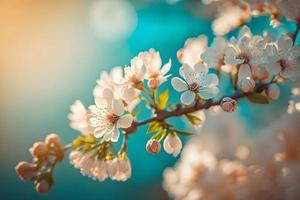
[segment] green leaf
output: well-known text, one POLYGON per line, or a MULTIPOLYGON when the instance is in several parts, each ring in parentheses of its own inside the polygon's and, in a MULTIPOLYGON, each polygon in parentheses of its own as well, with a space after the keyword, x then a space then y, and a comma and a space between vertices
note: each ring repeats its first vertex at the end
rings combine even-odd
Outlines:
POLYGON ((261 94, 257 93, 250 93, 247 97, 249 101, 250 101, 257 104, 268 104, 269 102, 268 98, 265 96, 261 94))
POLYGON ((159 110, 161 110, 165 109, 166 106, 168 101, 169 94, 168 89, 164 90, 159 96, 157 102, 157 106, 159 110))
POLYGON ((158 131, 160 128, 160 123, 155 122, 151 122, 150 124, 149 122, 148 131, 147 129, 147 134, 158 131))
POLYGON ((184 131, 176 130, 174 130, 177 134, 181 135, 190 136, 194 134, 184 131))
POLYGON ((188 120, 191 124, 196 125, 200 123, 201 123, 202 120, 198 117, 195 115, 191 114, 187 114, 185 115, 188 120))

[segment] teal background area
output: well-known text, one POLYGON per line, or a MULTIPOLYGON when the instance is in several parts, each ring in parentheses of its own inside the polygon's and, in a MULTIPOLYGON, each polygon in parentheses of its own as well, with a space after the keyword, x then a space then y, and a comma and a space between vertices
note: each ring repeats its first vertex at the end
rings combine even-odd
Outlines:
MULTIPOLYGON (((108 180, 104 182, 95 181, 81 175, 78 170, 74 168, 69 164, 67 159, 62 163, 58 165, 54 174, 55 184, 51 191, 47 195, 39 194, 35 191, 31 182, 21 182, 13 169, 19 160, 31 160, 30 156, 27 150, 36 140, 43 140, 48 133, 54 132, 59 133, 63 142, 67 143, 78 134, 68 126, 67 114, 69 113, 69 107, 75 99, 80 99, 86 105, 93 104, 92 90, 101 71, 110 70, 112 66, 129 64, 131 58, 142 51, 154 48, 160 52, 164 63, 171 57, 173 64, 171 74, 178 75, 179 64, 176 58, 176 51, 183 46, 185 40, 189 37, 194 37, 200 34, 206 34, 211 42, 213 35, 211 28, 211 21, 196 17, 184 7, 183 3, 172 5, 164 3, 156 3, 137 10, 138 18, 138 24, 132 35, 124 42, 111 44, 111 48, 104 52, 98 48, 96 42, 93 59, 87 60, 78 60, 79 64, 87 66, 74 77, 67 73, 59 78, 66 77, 72 80, 65 89, 58 93, 52 92, 61 90, 60 86, 56 84, 56 78, 52 79, 49 83, 53 91, 46 92, 30 91, 10 97, 5 97, 6 93, 0 94, 6 101, 1 104, 1 142, 0 199, 6 200, 25 199, 32 200, 45 199, 80 199, 84 200, 89 199, 114 200, 139 199, 147 200, 160 199, 168 199, 167 194, 162 187, 162 174, 164 169, 173 165, 177 159, 163 152, 158 155, 149 155, 145 150, 145 143, 150 136, 145 136, 146 127, 140 128, 136 134, 129 138, 128 153, 132 166, 132 177, 126 182, 115 182, 108 180), (99 54, 105 54, 105 61, 98 58, 99 54)), ((246 126, 252 131, 267 125, 269 120, 263 115, 253 114, 261 112, 262 106, 249 106, 249 103, 242 101, 239 109, 246 126)), ((275 115, 285 109, 284 103, 288 98, 289 94, 285 92, 281 100, 266 106, 265 112, 272 111, 275 115)), ((249 24, 254 33, 259 33, 265 27, 270 29, 267 17, 253 19, 249 24)), ((171 89, 171 102, 179 102, 179 95, 171 89)), ((295 26, 289 22, 284 25, 285 30, 294 30, 295 26)), ((185 125, 179 120, 174 120, 180 128, 186 129, 185 125)), ((226 92, 231 93, 230 88, 225 87, 226 92)), ((150 113, 146 112, 142 117, 143 118, 150 113)), ((9 82, 4 86, 9 88, 9 82)), ((236 31, 228 35, 235 35, 236 31)), ((163 86, 171 88, 169 84, 163 86)))

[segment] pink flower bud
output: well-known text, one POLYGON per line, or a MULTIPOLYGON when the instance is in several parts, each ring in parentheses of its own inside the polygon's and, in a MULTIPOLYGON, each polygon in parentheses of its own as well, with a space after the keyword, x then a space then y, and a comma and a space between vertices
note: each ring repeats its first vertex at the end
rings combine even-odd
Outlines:
POLYGON ((223 110, 223 111, 228 112, 233 112, 235 111, 237 107, 237 103, 236 100, 233 99, 229 97, 224 97, 226 98, 223 98, 220 104, 220 105, 223 110))
POLYGON ((255 82, 251 77, 248 77, 241 79, 238 83, 239 88, 244 92, 248 92, 252 90, 255 86, 255 82))
POLYGON ((47 157, 48 150, 47 146, 44 143, 40 142, 35 142, 37 143, 34 143, 32 147, 29 150, 29 151, 33 157, 40 159, 43 159, 46 155, 47 157))
POLYGON ((52 145, 56 146, 60 146, 60 139, 58 135, 53 133, 51 134, 49 134, 45 139, 45 144, 49 147, 52 145))
POLYGON ((150 79, 148 82, 148 84, 149 88, 154 89, 155 89, 160 85, 160 81, 156 79, 150 79))
POLYGON ((18 175, 21 180, 30 180, 35 174, 35 165, 31 163, 29 163, 25 161, 23 161, 19 162, 16 166, 15 169, 18 175))
POLYGON ((272 84, 267 88, 266 93, 269 98, 273 100, 275 100, 279 98, 280 93, 280 89, 277 84, 274 83, 272 84))
POLYGON ((148 140, 148 141, 146 145, 146 149, 148 153, 155 154, 159 152, 161 148, 161 145, 159 141, 155 139, 152 139, 148 140))
POLYGON ((42 193, 46 193, 48 192, 50 188, 50 184, 45 180, 44 179, 38 182, 37 183, 35 188, 37 192, 42 193))

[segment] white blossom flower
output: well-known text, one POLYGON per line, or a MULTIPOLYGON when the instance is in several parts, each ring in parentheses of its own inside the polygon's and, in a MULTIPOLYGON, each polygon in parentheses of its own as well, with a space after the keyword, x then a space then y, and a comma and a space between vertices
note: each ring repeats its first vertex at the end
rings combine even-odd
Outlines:
POLYGON ((212 66, 218 69, 219 69, 226 64, 224 63, 225 49, 227 45, 227 44, 226 40, 222 37, 215 37, 211 46, 206 49, 201 55, 201 59, 209 66, 212 66))
POLYGON ((300 69, 299 64, 300 64, 297 60, 297 59, 300 55, 300 45, 293 46, 293 42, 291 38, 290 37, 286 35, 282 35, 277 42, 278 43, 272 43, 268 44, 265 50, 266 58, 266 64, 268 72, 273 76, 279 75, 284 78, 287 79, 293 80, 297 79, 300 75, 300 69))
POLYGON ((80 169, 80 172, 84 175, 86 175, 94 179, 98 179, 100 181, 104 181, 108 176, 107 169, 107 165, 105 161, 97 158, 96 156, 93 156, 93 152, 84 153, 80 151, 75 150, 70 153, 69 158, 71 164, 76 168, 80 169))
POLYGON ((126 111, 131 112, 139 102, 139 98, 135 98, 139 95, 140 91, 128 86, 126 80, 123 76, 123 69, 120 67, 114 67, 111 71, 110 73, 105 72, 101 73, 99 80, 97 80, 97 85, 94 90, 94 98, 103 97, 103 92, 105 89, 109 89, 113 91, 113 95, 115 99, 122 99, 125 103, 126 101, 126 111))
POLYGON ((77 100, 71 105, 71 112, 68 116, 68 117, 70 121, 70 127, 74 129, 79 131, 80 133, 84 135, 88 134, 92 131, 90 127, 88 122, 87 111, 85 107, 82 103, 81 101, 77 100))
POLYGON ((126 156, 119 155, 111 161, 108 161, 108 173, 111 179, 113 180, 122 181, 126 181, 131 175, 131 165, 129 160, 127 156, 125 155, 126 156))
POLYGON ((121 91, 121 85, 124 81, 123 74, 123 69, 119 66, 113 68, 112 69, 109 73, 105 71, 100 74, 100 78, 97 80, 97 84, 93 92, 95 98, 104 96, 103 95, 103 90, 107 88, 113 91, 114 92, 114 96, 115 98, 119 98, 122 96, 121 91))
POLYGON ((124 114, 125 111, 123 102, 119 99, 114 99, 112 91, 107 88, 104 93, 106 95, 102 98, 95 98, 95 105, 89 106, 89 125, 94 128, 93 133, 96 138, 103 137, 103 140, 116 142, 119 137, 119 128, 128 128, 132 124, 133 118, 131 114, 124 114))
POLYGON ((188 65, 183 65, 180 69, 180 74, 184 79, 183 81, 181 78, 175 77, 172 79, 171 83, 175 90, 179 92, 183 92, 181 95, 181 102, 187 105, 191 104, 195 99, 197 95, 206 100, 214 97, 218 94, 219 90, 217 86, 219 81, 218 82, 218 77, 214 74, 208 74, 208 68, 205 66, 201 64, 197 64, 193 68, 188 65))
POLYGON ((123 84, 122 91, 122 95, 126 101, 126 102, 130 102, 134 100, 136 98, 143 88, 143 82, 145 78, 146 72, 146 68, 143 62, 143 60, 136 56, 131 61, 131 65, 124 68, 125 76, 125 80, 123 84))
POLYGON ((193 38, 191 38, 187 39, 182 49, 178 50, 177 55, 178 59, 180 63, 185 64, 192 66, 196 65, 194 64, 202 63, 201 57, 200 57, 202 53, 206 50, 208 41, 207 37, 204 35, 200 35, 200 36, 193 38))
POLYGON ((255 80, 263 81, 268 79, 269 75, 263 64, 264 63, 262 57, 263 52, 266 45, 266 42, 264 38, 260 36, 253 36, 250 30, 246 25, 241 30, 239 35, 239 39, 231 38, 230 42, 225 51, 225 64, 237 65, 239 70, 238 75, 238 85, 244 92, 248 92, 254 88, 255 84, 255 80))
POLYGON ((151 88, 156 88, 160 85, 165 82, 170 75, 166 75, 166 73, 170 70, 171 66, 171 60, 167 63, 162 66, 162 61, 159 52, 158 52, 153 49, 148 50, 150 51, 139 53, 138 57, 142 60, 146 68, 146 71, 145 78, 148 79, 148 86, 151 88))
POLYGON ((163 146, 165 151, 169 154, 173 154, 174 158, 175 157, 180 153, 182 147, 182 143, 180 139, 177 135, 168 134, 164 140, 163 146))
POLYGON ((242 7, 226 2, 229 4, 222 4, 222 7, 219 12, 217 18, 213 21, 212 26, 213 32, 217 35, 224 35, 226 34, 233 29, 243 24, 248 21, 251 17, 250 9, 248 7, 240 8, 242 7))

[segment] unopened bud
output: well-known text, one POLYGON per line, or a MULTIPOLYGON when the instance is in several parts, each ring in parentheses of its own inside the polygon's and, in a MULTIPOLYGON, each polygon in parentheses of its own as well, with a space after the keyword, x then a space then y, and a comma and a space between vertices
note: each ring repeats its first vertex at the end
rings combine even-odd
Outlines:
POLYGON ((160 85, 160 81, 156 79, 150 79, 148 82, 148 84, 149 88, 154 89, 155 89, 160 85))
POLYGON ((223 110, 223 111, 228 112, 233 112, 235 111, 237 107, 237 103, 236 100, 233 99, 229 97, 224 97, 226 98, 223 98, 220 104, 220 105, 223 110))
POLYGON ((30 180, 35 174, 35 165, 31 163, 29 163, 25 161, 23 161, 19 162, 16 166, 15 169, 18 175, 21 180, 30 180))
POLYGON ((33 157, 40 159, 46 158, 44 157, 46 156, 48 152, 48 148, 44 143, 40 142, 35 142, 37 143, 34 143, 32 147, 29 150, 29 151, 33 157))
POLYGON ((43 179, 42 180, 36 183, 36 187, 35 188, 37 192, 42 193, 47 193, 49 191, 50 187, 50 186, 49 182, 43 179))
POLYGON ((45 144, 49 147, 52 145, 56 146, 60 146, 60 139, 58 135, 53 133, 51 134, 49 134, 45 139, 45 144))
POLYGON ((255 82, 251 77, 248 77, 241 79, 238 83, 239 88, 244 92, 248 92, 252 90, 255 86, 255 82))
POLYGON ((279 98, 280 93, 280 89, 277 84, 274 83, 272 84, 267 88, 266 93, 269 98, 273 100, 275 100, 279 98))
POLYGON ((155 154, 159 152, 161 148, 161 145, 159 141, 155 139, 152 139, 148 140, 148 141, 146 145, 146 149, 148 153, 155 154))

